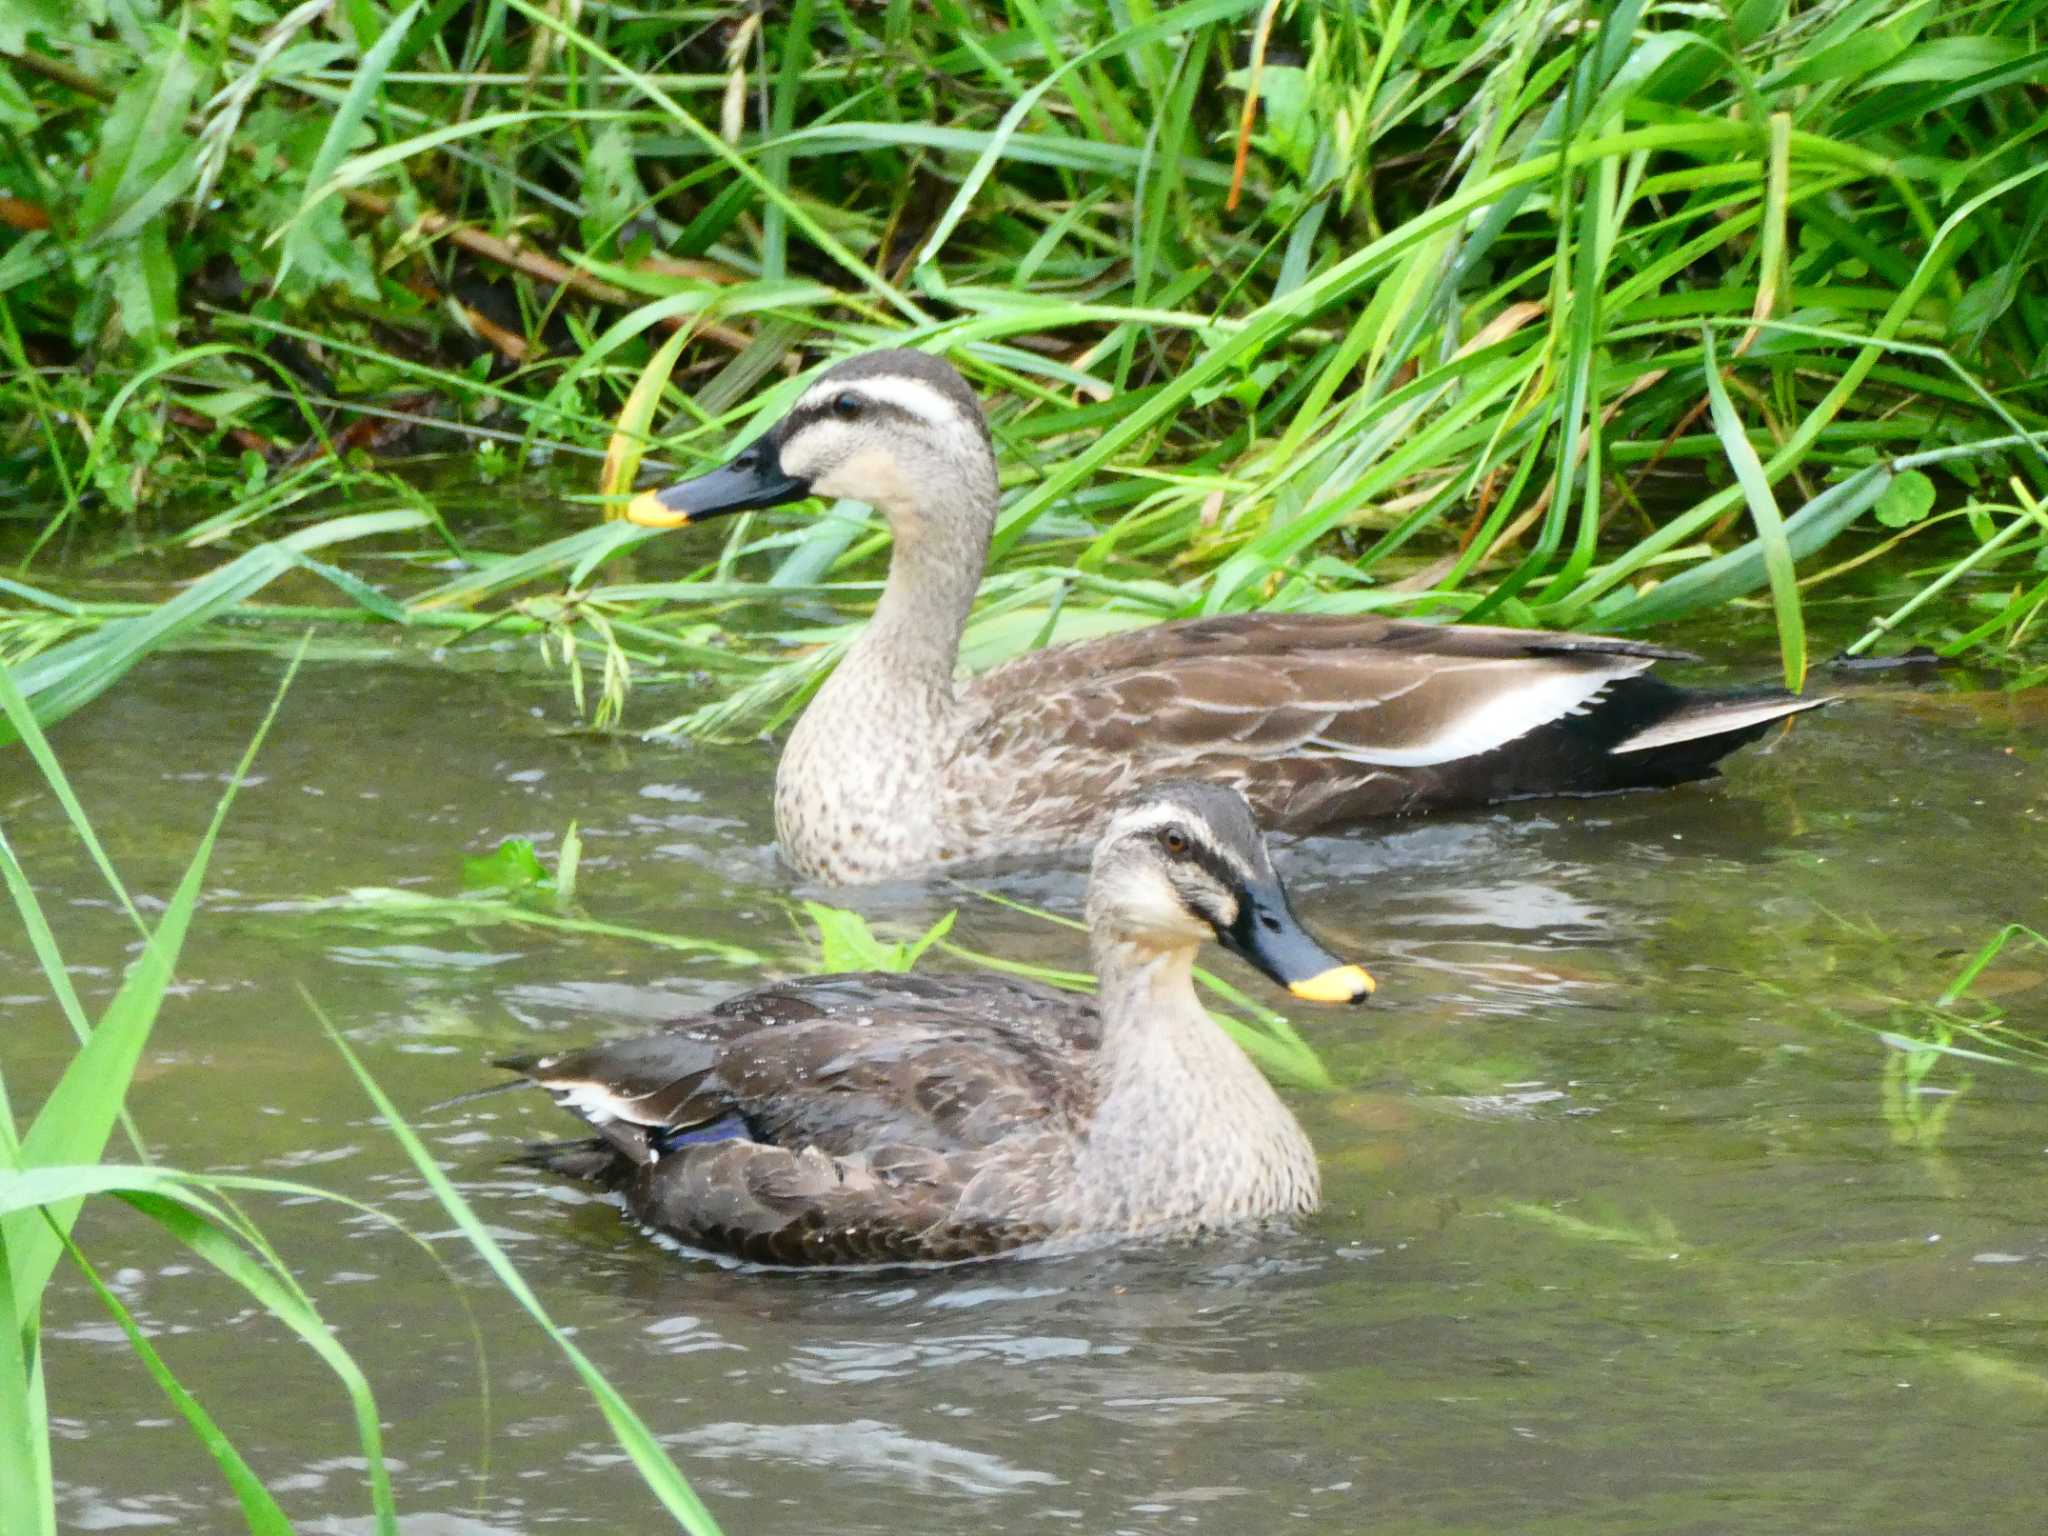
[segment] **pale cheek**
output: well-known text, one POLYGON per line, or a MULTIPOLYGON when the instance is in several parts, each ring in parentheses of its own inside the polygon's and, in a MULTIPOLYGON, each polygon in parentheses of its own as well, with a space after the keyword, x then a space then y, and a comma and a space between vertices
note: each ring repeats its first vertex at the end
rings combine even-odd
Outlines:
POLYGON ((899 467, 891 455, 872 449, 863 449, 841 460, 812 481, 812 490, 819 495, 856 499, 885 510, 902 533, 901 520, 909 516, 916 499, 905 484, 899 467))
POLYGON ((1161 941, 1199 942, 1208 935, 1207 927, 1194 917, 1166 883, 1153 875, 1125 878, 1114 892, 1110 906, 1122 931, 1133 937, 1146 937, 1161 941))

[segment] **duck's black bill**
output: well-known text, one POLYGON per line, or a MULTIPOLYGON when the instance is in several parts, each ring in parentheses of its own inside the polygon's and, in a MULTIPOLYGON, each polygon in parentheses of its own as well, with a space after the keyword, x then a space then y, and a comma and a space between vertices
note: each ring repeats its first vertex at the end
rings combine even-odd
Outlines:
POLYGON ((722 468, 656 491, 645 491, 636 496, 626 509, 626 519, 636 524, 656 528, 674 528, 724 515, 787 504, 809 495, 809 481, 782 473, 773 444, 758 442, 722 468))
POLYGON ((1247 886, 1240 893, 1238 920, 1218 935, 1222 944, 1304 1001, 1361 1004, 1377 989, 1375 981, 1362 967, 1340 961, 1315 941, 1299 924, 1280 885, 1273 882, 1247 886))

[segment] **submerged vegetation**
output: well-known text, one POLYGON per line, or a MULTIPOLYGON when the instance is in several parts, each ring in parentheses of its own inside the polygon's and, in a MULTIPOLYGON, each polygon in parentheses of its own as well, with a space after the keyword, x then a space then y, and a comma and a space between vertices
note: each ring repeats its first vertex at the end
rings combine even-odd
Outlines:
POLYGON ((529 629, 597 675, 592 710, 614 720, 630 673, 713 668, 740 689, 677 725, 749 733, 790 707, 842 631, 816 622, 753 638, 806 656, 717 642, 728 606, 763 580, 783 594, 859 589, 876 575, 880 540, 848 512, 788 528, 739 525, 682 580, 638 581, 616 561, 645 534, 598 526, 508 555, 506 529, 443 514, 407 464, 452 453, 471 480, 534 470, 596 518, 645 462, 712 462, 790 399, 798 372, 833 352, 891 341, 946 349, 991 397, 1008 493, 979 655, 1135 619, 1276 604, 1636 631, 1767 592, 1790 680, 1804 676, 1809 596, 1901 542, 1925 553, 1857 649, 1892 635, 1992 657, 2024 650, 2047 600, 2048 248, 2044 7, 2028 0, 1956 8, 1912 0, 1327 5, 1231 0, 1162 5, 803 2, 780 8, 324 3, 161 8, 145 3, 18 11, 0 29, 0 214, 17 232, 0 266, 8 509, 37 560, 102 526, 141 549, 247 550, 171 606, 139 613, 9 581, 0 644, 11 659, 57 647, 22 683, 47 720, 197 622, 303 615, 253 601, 286 568, 325 578, 332 612, 384 623, 529 629))

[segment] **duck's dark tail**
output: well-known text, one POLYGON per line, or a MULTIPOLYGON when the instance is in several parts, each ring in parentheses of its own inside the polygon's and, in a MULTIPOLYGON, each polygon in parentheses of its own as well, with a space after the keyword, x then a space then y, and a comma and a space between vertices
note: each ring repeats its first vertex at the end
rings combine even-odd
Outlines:
POLYGON ((1833 702, 1832 697, 1802 697, 1771 687, 1718 691, 1687 689, 1647 675, 1620 679, 1580 713, 1563 717, 1473 763, 1489 777, 1486 799, 1511 799, 1553 795, 1581 795, 1666 787, 1714 776, 1720 758, 1762 736, 1781 720, 1833 702))
POLYGON ((1650 761, 1676 753, 1678 761, 1694 760, 1709 766, 1728 752, 1757 739, 1779 721, 1835 702, 1832 696, 1805 697, 1768 687, 1718 692, 1678 688, 1652 679, 1632 679, 1624 686, 1630 690, 1647 684, 1667 697, 1645 701, 1661 706, 1656 713, 1608 749, 1617 757, 1641 756, 1650 761))
MULTIPOLYGON (((636 1138, 630 1152, 618 1139, 601 1134, 589 1137, 529 1143, 503 1159, 504 1163, 555 1173, 576 1181, 611 1189, 620 1188, 639 1164, 646 1161, 644 1132, 635 1126, 629 1134, 636 1138)), ((543 1058, 527 1056, 496 1059, 492 1065, 520 1075, 460 1094, 428 1106, 422 1113, 432 1113, 508 1091, 542 1085, 534 1074, 543 1058)))

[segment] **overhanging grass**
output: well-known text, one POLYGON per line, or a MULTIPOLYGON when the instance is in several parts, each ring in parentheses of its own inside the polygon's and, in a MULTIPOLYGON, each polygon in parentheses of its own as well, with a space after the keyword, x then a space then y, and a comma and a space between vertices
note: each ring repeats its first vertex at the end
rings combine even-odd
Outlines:
MULTIPOLYGON (((2041 5, 1842 0, 1693 7, 1499 0, 1466 6, 1049 3, 666 9, 386 6, 360 0, 340 13, 242 11, 203 36, 172 24, 9 34, 12 138, 0 146, 23 234, 0 268, 0 322, 22 515, 69 523, 204 498, 210 544, 271 540, 316 489, 359 502, 373 484, 350 454, 394 420, 473 437, 480 471, 511 472, 530 454, 589 454, 593 520, 647 448, 684 467, 718 458, 790 400, 805 370, 846 349, 900 342, 946 350, 992 399, 1007 493, 998 545, 999 603, 1038 580, 1067 611, 1129 608, 1093 582, 1149 579, 1149 616, 1281 606, 1636 630, 1769 591, 1791 678, 1803 673, 1803 607, 1816 586, 1896 535, 1931 531, 1954 578, 1913 614, 1914 638, 1994 653, 2022 650, 2046 604, 2038 500, 2048 479, 2048 179, 2037 95, 2048 61, 2041 5), (97 346, 132 366, 89 371, 97 346)), ((358 611, 414 623, 503 617, 612 663, 596 712, 616 711, 625 674, 722 668, 750 702, 692 715, 690 729, 753 730, 797 699, 816 670, 710 644, 746 580, 840 591, 875 578, 880 543, 842 518, 739 526, 688 575, 652 588, 603 576, 642 536, 598 528, 507 559, 457 549, 471 568, 425 591, 352 593, 358 611)), ((97 622, 17 597, 16 652, 97 622)))

